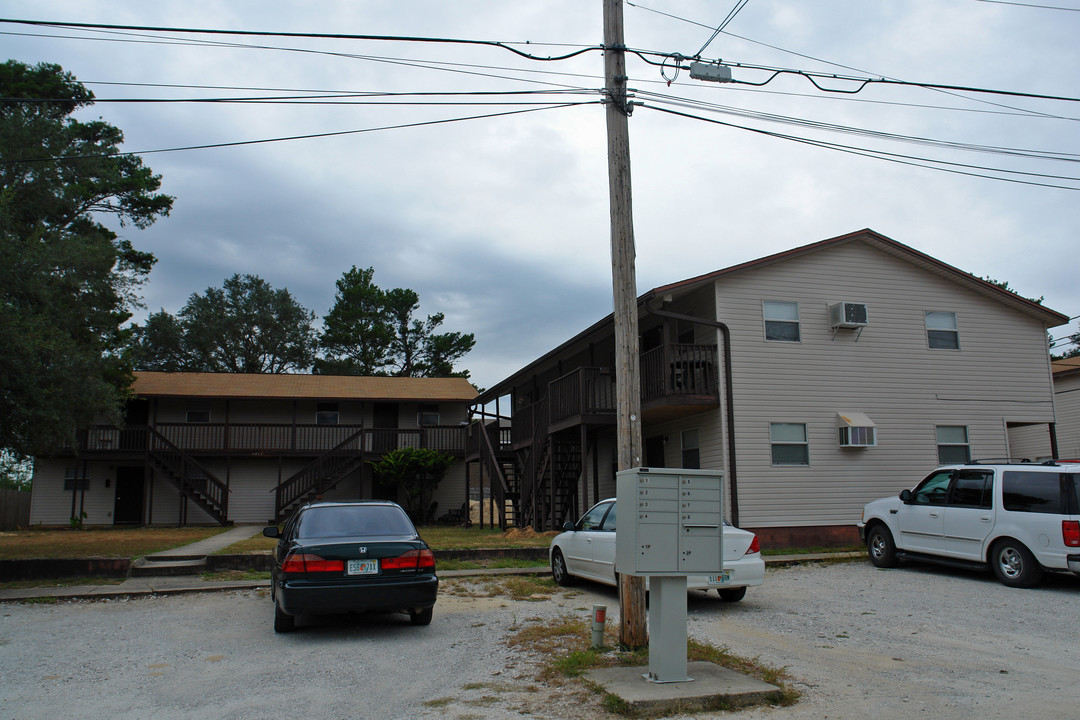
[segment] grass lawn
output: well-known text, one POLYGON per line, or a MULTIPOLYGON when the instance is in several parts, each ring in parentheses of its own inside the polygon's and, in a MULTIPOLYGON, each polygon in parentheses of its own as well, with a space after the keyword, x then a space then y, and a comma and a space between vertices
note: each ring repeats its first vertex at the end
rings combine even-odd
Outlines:
POLYGON ((135 558, 198 541, 225 531, 223 527, 163 527, 156 528, 29 530, 24 531, 0 532, 0 559, 22 559, 120 557, 135 558))
MULTIPOLYGON (((13 559, 114 557, 136 558, 194 542, 224 531, 221 527, 153 527, 149 528, 97 528, 82 530, 61 529, 0 532, 0 560, 13 559)), ((537 533, 530 531, 512 530, 504 532, 497 529, 436 526, 426 526, 419 529, 422 537, 436 550, 547 547, 555 533, 537 533)), ((240 542, 222 550, 220 554, 240 554, 269 552, 276 542, 258 532, 251 539, 240 542)))

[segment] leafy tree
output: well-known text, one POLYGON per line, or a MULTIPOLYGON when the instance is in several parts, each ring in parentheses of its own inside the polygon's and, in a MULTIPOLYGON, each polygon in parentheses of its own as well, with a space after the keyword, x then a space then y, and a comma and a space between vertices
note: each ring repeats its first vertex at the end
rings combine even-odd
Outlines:
POLYGON ((77 110, 93 103, 93 94, 57 65, 43 63, 32 67, 13 60, 0 65, 0 212, 0 372, 0 446, 21 455, 42 454, 71 441, 75 430, 100 418, 117 421, 131 381, 130 332, 123 327, 138 303, 138 290, 156 259, 150 254, 138 251, 98 220, 105 215, 143 229, 170 211, 173 198, 157 192, 162 180, 134 156, 120 154, 123 132, 102 120, 83 122, 70 117, 77 110))
POLYGON ((226 280, 221 288, 207 288, 204 294, 193 293, 175 318, 164 310, 151 315, 138 332, 139 367, 144 369, 247 373, 283 373, 307 370, 313 364, 316 339, 312 324, 315 316, 295 300, 287 289, 275 289, 258 276, 237 274, 226 280))
POLYGON ((387 362, 392 336, 385 320, 385 293, 373 283, 373 268, 359 270, 354 266, 337 281, 337 292, 334 305, 324 319, 320 345, 326 357, 316 361, 316 370, 323 374, 357 375, 367 376, 381 374, 387 362))
POLYGON ((29 458, 20 457, 5 451, 0 451, 0 489, 14 489, 27 492, 31 489, 32 463, 29 458))
POLYGON ((414 522, 421 523, 430 521, 429 509, 434 491, 454 462, 452 456, 433 450, 421 448, 399 448, 390 451, 372 464, 374 472, 383 483, 397 488, 404 507, 414 522))
POLYGON ((320 343, 325 357, 316 363, 318 372, 366 375, 388 375, 408 377, 431 377, 468 376, 468 371, 454 372, 454 364, 470 351, 475 344, 474 335, 455 332, 436 333, 445 318, 441 312, 422 320, 413 316, 419 309, 419 295, 411 289, 397 288, 384 292, 373 283, 373 267, 362 271, 354 267, 337 282, 338 291, 333 308, 324 318, 324 330, 320 343))

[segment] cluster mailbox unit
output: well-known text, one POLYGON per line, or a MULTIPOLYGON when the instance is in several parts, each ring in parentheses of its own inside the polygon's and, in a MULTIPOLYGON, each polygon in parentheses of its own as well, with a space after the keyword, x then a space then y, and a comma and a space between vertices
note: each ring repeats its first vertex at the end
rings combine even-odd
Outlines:
POLYGON ((650 662, 646 679, 655 682, 688 682, 686 657, 687 641, 687 575, 718 574, 722 571, 723 492, 721 472, 668 468, 637 468, 617 473, 616 497, 619 528, 616 539, 616 567, 620 573, 649 577, 650 662))

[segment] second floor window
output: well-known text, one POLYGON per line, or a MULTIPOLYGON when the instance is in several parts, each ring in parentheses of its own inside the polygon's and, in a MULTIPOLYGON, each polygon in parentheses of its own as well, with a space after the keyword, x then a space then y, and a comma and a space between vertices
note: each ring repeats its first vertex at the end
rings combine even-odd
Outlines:
POLYGON ((798 305, 796 302, 776 301, 763 301, 763 313, 766 341, 800 342, 800 329, 798 305))
POLYGON ((439 424, 440 418, 438 405, 434 404, 424 404, 419 406, 417 420, 418 426, 435 426, 439 424))
POLYGON ((339 422, 339 409, 337 403, 317 403, 316 412, 316 425, 337 425, 339 422))
POLYGON ((943 464, 958 464, 970 462, 971 457, 967 426, 941 426, 936 427, 939 462, 943 464))
POLYGON ((927 334, 928 344, 931 349, 959 349, 958 327, 956 313, 940 311, 927 311, 925 315, 925 323, 927 334))
POLYGON ((210 422, 210 407, 208 403, 197 403, 193 402, 188 405, 186 416, 186 422, 196 424, 205 424, 210 422))

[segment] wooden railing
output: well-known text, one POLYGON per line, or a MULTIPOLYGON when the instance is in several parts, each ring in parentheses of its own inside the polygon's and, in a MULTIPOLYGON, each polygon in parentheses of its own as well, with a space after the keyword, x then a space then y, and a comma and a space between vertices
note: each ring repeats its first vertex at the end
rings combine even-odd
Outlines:
POLYGON ((582 367, 549 383, 548 396, 550 407, 550 421, 554 423, 566 418, 581 415, 595 415, 616 412, 616 400, 615 377, 611 370, 594 367, 582 367))
MULTIPOLYGON (((467 427, 463 426, 427 426, 409 429, 366 429, 359 425, 305 425, 248 423, 230 424, 160 423, 153 429, 179 449, 196 454, 222 453, 226 454, 259 455, 322 453, 334 449, 347 439, 362 434, 357 450, 369 453, 379 453, 398 448, 426 448, 457 455, 464 454, 467 427)), ((129 426, 122 428, 99 426, 83 432, 79 439, 80 452, 92 453, 145 452, 149 449, 148 428, 144 426, 129 426)))
POLYGON ((641 401, 646 402, 667 397, 718 395, 717 348, 713 345, 674 344, 656 348, 641 355, 641 401))

